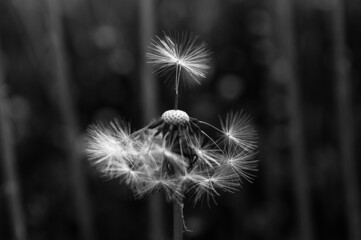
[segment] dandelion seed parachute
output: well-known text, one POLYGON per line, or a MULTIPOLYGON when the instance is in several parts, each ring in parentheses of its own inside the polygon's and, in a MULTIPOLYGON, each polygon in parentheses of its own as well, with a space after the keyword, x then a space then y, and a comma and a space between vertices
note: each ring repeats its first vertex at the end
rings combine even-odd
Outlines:
POLYGON ((224 152, 224 157, 222 158, 222 162, 219 167, 217 167, 215 171, 219 176, 226 175, 230 175, 235 174, 240 176, 239 179, 241 182, 243 178, 251 183, 255 176, 253 172, 257 171, 257 166, 258 160, 254 160, 256 153, 254 152, 250 152, 247 150, 242 150, 238 149, 235 145, 231 145, 224 152))
POLYGON ((132 148, 130 134, 130 127, 122 122, 115 120, 107 127, 101 124, 95 125, 90 126, 88 130, 87 146, 86 151, 90 159, 94 159, 94 165, 101 166, 100 169, 105 173, 110 173, 113 166, 116 161, 120 158, 126 160, 130 159, 132 148))
POLYGON ((234 144, 238 145, 243 148, 247 151, 252 151, 257 147, 256 142, 256 131, 250 123, 251 121, 251 117, 247 115, 242 112, 231 112, 227 114, 225 122, 221 120, 222 132, 222 139, 230 144, 234 144))
POLYGON ((185 34, 181 36, 175 37, 169 36, 165 34, 163 38, 157 37, 153 39, 150 48, 151 52, 146 55, 149 59, 149 63, 153 64, 155 68, 155 72, 161 75, 165 75, 176 72, 176 87, 177 89, 181 78, 187 86, 195 83, 200 84, 200 80, 206 77, 206 73, 209 68, 208 63, 210 59, 210 52, 208 51, 204 42, 199 42, 196 36, 189 34, 190 35, 185 34))
MULTIPOLYGON (((161 117, 144 128, 132 133, 128 124, 118 121, 112 122, 109 126, 95 125, 88 129, 88 139, 87 152, 95 165, 99 166, 100 170, 110 178, 121 178, 133 191, 136 197, 142 197, 149 193, 160 190, 164 192, 169 201, 181 201, 185 195, 190 194, 196 202, 204 197, 211 198, 218 194, 218 189, 232 192, 238 189, 243 178, 250 181, 254 178, 252 172, 257 169, 257 161, 253 160, 255 156, 254 152, 255 146, 249 147, 249 144, 235 144, 230 141, 216 141, 203 131, 198 120, 190 117, 184 111, 176 110, 168 110, 161 117)), ((228 115, 225 123, 221 122, 225 129, 237 129, 237 139, 241 140, 241 130, 250 128, 244 125, 250 121, 246 121, 237 113, 232 115, 228 115), (243 126, 240 131, 239 126, 243 126)), ((251 139, 251 131, 244 135, 251 139)))

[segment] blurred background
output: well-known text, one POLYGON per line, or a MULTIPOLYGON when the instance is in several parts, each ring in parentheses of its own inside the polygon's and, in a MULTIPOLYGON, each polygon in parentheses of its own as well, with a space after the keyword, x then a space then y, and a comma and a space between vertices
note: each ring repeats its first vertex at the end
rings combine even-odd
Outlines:
POLYGON ((173 89, 160 78, 153 76, 151 66, 146 64, 145 53, 148 49, 151 38, 164 32, 191 32, 207 43, 212 54, 211 69, 206 80, 199 87, 180 90, 180 108, 192 116, 219 126, 218 117, 231 110, 243 110, 250 114, 259 133, 259 171, 253 183, 245 183, 243 189, 233 194, 223 193, 215 198, 216 202, 194 204, 190 201, 185 202, 185 222, 190 231, 184 234, 185 239, 299 240, 332 239, 361 240, 360 184, 361 96, 361 0, 189 0, 1 0, 0 8, 0 239, 26 240, 73 239, 91 240, 136 239, 163 240, 172 237, 172 206, 159 194, 137 201, 125 185, 116 180, 105 180, 86 159, 82 148, 87 126, 97 121, 108 122, 116 116, 131 122, 133 129, 138 129, 173 106, 173 89))

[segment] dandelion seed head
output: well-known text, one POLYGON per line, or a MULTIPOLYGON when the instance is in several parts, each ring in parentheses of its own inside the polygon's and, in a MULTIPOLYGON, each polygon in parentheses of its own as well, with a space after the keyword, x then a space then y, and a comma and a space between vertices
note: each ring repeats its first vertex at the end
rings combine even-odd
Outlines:
POLYGON ((179 82, 188 84, 199 83, 206 75, 210 54, 203 42, 199 42, 196 36, 190 35, 181 35, 176 38, 164 34, 163 38, 157 37, 151 42, 151 52, 146 54, 150 62, 155 66, 155 71, 160 74, 174 74, 175 80, 175 109, 165 111, 160 118, 153 121, 148 125, 132 133, 129 124, 123 121, 113 121, 107 126, 100 124, 94 125, 88 129, 87 145, 86 150, 93 164, 97 166, 107 177, 120 179, 127 184, 137 197, 142 197, 155 191, 163 191, 169 201, 182 201, 186 194, 192 194, 196 203, 205 197, 209 199, 219 195, 220 190, 232 192, 240 187, 243 179, 251 181, 257 168, 257 162, 254 158, 256 146, 256 133, 250 122, 250 118, 241 112, 229 113, 224 121, 221 120, 221 129, 208 123, 189 117, 187 113, 178 109, 179 82), (201 127, 203 123, 212 129, 214 133, 206 133, 201 127), (221 133, 221 139, 213 139, 216 133, 221 133))

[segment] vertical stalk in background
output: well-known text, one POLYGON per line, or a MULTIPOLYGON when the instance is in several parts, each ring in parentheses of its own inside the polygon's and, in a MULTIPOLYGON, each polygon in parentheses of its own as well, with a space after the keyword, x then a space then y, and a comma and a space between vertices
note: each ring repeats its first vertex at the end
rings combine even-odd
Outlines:
POLYGON ((345 191, 346 205, 346 216, 348 223, 349 240, 357 240, 361 239, 361 229, 360 202, 359 189, 356 169, 354 125, 353 121, 351 91, 351 82, 349 70, 350 66, 350 63, 346 56, 346 45, 344 23, 344 1, 334 0, 331 3, 331 24, 333 47, 333 65, 335 80, 335 91, 337 106, 338 123, 340 154, 343 176, 343 182, 345 191))
POLYGON ((274 0, 275 22, 277 38, 278 55, 282 68, 280 76, 285 84, 287 91, 287 109, 289 116, 289 126, 288 131, 290 141, 293 175, 294 193, 296 204, 300 235, 299 239, 306 240, 312 240, 314 236, 312 221, 311 210, 309 182, 307 174, 306 156, 303 130, 303 126, 300 97, 300 89, 298 83, 298 79, 296 75, 296 45, 294 33, 293 10, 293 0, 274 0))
POLYGON ((53 67, 52 71, 55 82, 55 86, 50 93, 54 94, 61 119, 63 130, 63 137, 68 156, 70 177, 74 197, 76 214, 80 230, 80 238, 86 240, 90 240, 94 238, 92 217, 89 199, 87 195, 85 178, 81 163, 81 154, 78 146, 79 132, 79 128, 71 95, 69 84, 70 80, 68 67, 66 62, 65 49, 63 37, 61 18, 62 14, 62 7, 59 0, 46 0, 48 12, 48 18, 46 22, 49 24, 50 43, 53 51, 53 67))
MULTIPOLYGON (((281 173, 285 168, 284 164, 282 164, 282 150, 284 146, 278 139, 282 139, 281 131, 285 126, 285 114, 280 115, 278 111, 284 112, 284 104, 275 104, 274 102, 280 102, 280 100, 275 100, 285 96, 283 92, 278 87, 280 78, 279 80, 272 73, 274 72, 272 68, 277 59, 273 52, 275 48, 275 43, 273 43, 273 37, 275 26, 273 26, 271 31, 264 35, 266 41, 268 41, 272 44, 271 47, 265 49, 265 53, 270 55, 271 57, 265 66, 266 89, 265 93, 266 99, 267 114, 265 115, 267 120, 267 132, 263 151, 267 157, 264 162, 265 169, 264 173, 266 178, 265 191, 266 195, 267 219, 270 223, 263 234, 263 238, 268 240, 281 239, 285 237, 281 235, 281 223, 279 214, 282 210, 283 204, 282 193, 281 195, 283 178, 281 173)), ((273 1, 264 0, 262 4, 267 10, 268 14, 272 14, 273 1)), ((272 22, 272 15, 270 19, 272 22)))
POLYGON ((5 70, 2 61, 2 52, 0 48, 0 150, 4 180, 4 184, 6 192, 6 198, 8 206, 10 218, 11 218, 11 225, 13 232, 13 240, 25 240, 26 238, 25 216, 22 204, 19 180, 16 169, 14 148, 13 143, 13 135, 10 116, 10 108, 6 91, 5 78, 5 70))
MULTIPOLYGON (((158 100, 157 102, 158 90, 152 72, 151 65, 147 64, 146 55, 147 49, 154 34, 155 25, 154 14, 154 0, 139 0, 139 18, 140 58, 140 63, 141 103, 141 111, 143 115, 142 118, 144 124, 148 123, 158 115, 158 100)), ((149 222, 148 229, 151 240, 165 240, 166 238, 164 233, 163 202, 161 193, 158 192, 153 194, 149 201, 148 210, 149 222)))
POLYGON ((156 86, 152 72, 151 64, 147 64, 146 53, 151 40, 154 35, 154 0, 139 0, 139 12, 140 24, 139 28, 140 48, 140 63, 141 97, 141 103, 143 116, 143 121, 147 123, 156 117, 158 113, 158 101, 157 103, 158 90, 156 86))

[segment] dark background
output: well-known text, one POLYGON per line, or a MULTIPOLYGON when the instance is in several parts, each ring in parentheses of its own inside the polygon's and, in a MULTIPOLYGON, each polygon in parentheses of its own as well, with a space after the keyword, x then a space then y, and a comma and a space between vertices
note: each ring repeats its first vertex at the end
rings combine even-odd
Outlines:
POLYGON ((173 87, 152 74, 144 56, 151 38, 164 32, 193 32, 206 42, 212 54, 211 69, 202 86, 181 89, 180 107, 190 115, 219 126, 218 117, 231 110, 243 110, 250 114, 259 133, 259 171, 253 184, 246 183, 238 193, 222 193, 207 205, 207 201, 195 205, 190 201, 185 202, 185 222, 191 232, 184 233, 185 239, 275 239, 309 240, 316 239, 361 239, 359 185, 360 157, 361 81, 361 0, 171 0, 1 0, 0 5, 0 123, 1 127, 0 239, 60 239, 108 240, 113 239, 172 239, 172 207, 159 194, 137 201, 124 184, 119 184, 119 180, 107 180, 94 169, 84 155, 83 142, 87 126, 98 121, 107 122, 117 117, 130 121, 133 129, 138 129, 173 106, 173 87))

